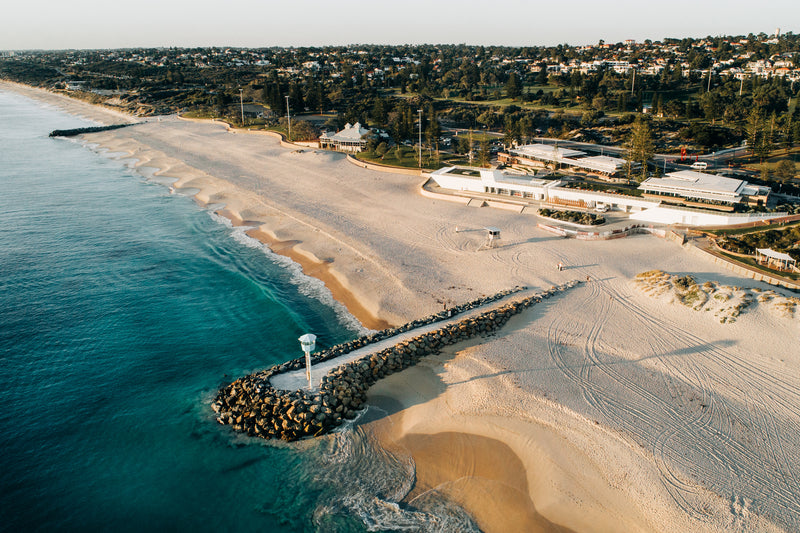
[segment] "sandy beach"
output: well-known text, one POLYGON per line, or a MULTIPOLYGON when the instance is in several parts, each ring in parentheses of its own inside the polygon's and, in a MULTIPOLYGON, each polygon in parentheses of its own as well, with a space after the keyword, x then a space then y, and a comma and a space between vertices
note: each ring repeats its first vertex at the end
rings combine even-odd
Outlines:
MULTIPOLYGON (((371 389, 369 402, 387 412, 365 428, 387 445, 409 449, 416 464, 416 484, 404 501, 409 504, 435 490, 463 505, 484 531, 797 531, 800 527, 800 308, 791 313, 766 301, 747 306, 731 322, 719 319, 728 304, 720 297, 716 308, 687 306, 669 293, 644 290, 635 275, 655 269, 733 288, 773 291, 778 299, 797 295, 737 276, 676 243, 643 234, 605 242, 565 240, 537 228, 537 217, 494 208, 476 208, 420 195, 423 178, 378 172, 357 167, 338 154, 307 148, 283 148, 273 136, 228 131, 222 124, 191 122, 163 116, 128 128, 82 136, 93 149, 133 162, 143 173, 174 180, 173 189, 195 193, 195 198, 237 224, 250 227, 249 234, 302 265, 305 272, 324 281, 334 297, 369 329, 399 324, 455 304, 519 285, 544 288, 574 279, 591 281, 517 315, 498 335, 455 345, 413 368, 383 380, 371 389), (500 247, 481 250, 487 225, 501 228, 500 247)), ((103 124, 134 120, 108 110, 41 91, 0 82, 0 91, 14 91, 103 124)))

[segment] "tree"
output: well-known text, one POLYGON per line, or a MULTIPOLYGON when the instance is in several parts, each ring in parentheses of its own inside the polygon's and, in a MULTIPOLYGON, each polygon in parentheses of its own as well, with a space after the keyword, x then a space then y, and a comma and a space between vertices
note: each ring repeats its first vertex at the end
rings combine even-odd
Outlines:
POLYGON ((702 96, 702 105, 706 120, 710 120, 713 126, 720 111, 721 105, 719 96, 717 92, 708 92, 702 96))
POLYGON ((429 105, 427 112, 428 119, 425 129, 425 134, 428 144, 431 145, 438 151, 439 140, 441 136, 441 127, 436 115, 433 105, 429 105))
POLYGON ((760 111, 758 107, 753 107, 749 116, 748 117, 745 128, 746 138, 747 143, 750 148, 753 155, 755 155, 755 151, 760 137, 762 133, 763 125, 763 120, 760 111))
POLYGON ((215 98, 215 104, 216 112, 220 115, 224 115, 225 109, 230 100, 228 96, 224 91, 224 89, 218 89, 215 98))
POLYGON ((547 85, 548 83, 547 65, 544 62, 539 65, 539 71, 537 75, 536 82, 539 85, 547 85))
POLYGON ((293 109, 297 112, 301 112, 305 109, 305 104, 303 95, 299 85, 293 84, 290 91, 290 104, 293 109))
POLYGON ((471 150, 471 143, 469 137, 466 135, 460 135, 458 138, 457 147, 458 153, 463 154, 468 154, 471 150))
POLYGON ((490 150, 488 141, 486 140, 484 135, 484 139, 479 142, 479 156, 480 166, 483 167, 488 166, 489 159, 490 155, 490 150))
POLYGON ((793 160, 788 159, 784 159, 777 165, 776 172, 776 176, 780 179, 784 181, 789 181, 795 176, 796 172, 796 166, 793 160))
POLYGON ((644 118, 640 117, 636 119, 628 139, 625 145, 626 151, 627 168, 628 178, 631 179, 634 165, 638 163, 641 167, 639 177, 639 181, 643 181, 647 178, 648 172, 648 163, 654 152, 654 145, 651 131, 648 123, 644 118))
POLYGON ((508 98, 515 99, 521 95, 521 91, 517 77, 516 73, 512 72, 509 76, 505 86, 506 93, 508 98))
POLYGON ((386 110, 386 104, 382 98, 378 97, 375 100, 371 113, 371 117, 375 123, 383 127, 384 127, 388 120, 388 114, 386 110))

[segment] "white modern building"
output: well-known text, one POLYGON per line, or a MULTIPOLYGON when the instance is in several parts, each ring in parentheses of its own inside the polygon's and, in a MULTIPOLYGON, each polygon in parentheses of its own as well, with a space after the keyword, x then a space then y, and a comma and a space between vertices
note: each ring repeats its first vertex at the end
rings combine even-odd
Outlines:
POLYGON ((700 206, 725 211, 733 211, 735 204, 744 203, 755 205, 766 205, 770 192, 769 187, 750 185, 747 181, 687 170, 670 173, 661 178, 650 178, 644 181, 639 187, 645 197, 661 200, 665 203, 700 206))
MULTIPOLYGON (((695 226, 723 226, 741 224, 786 216, 786 213, 731 213, 664 205, 660 200, 668 196, 654 195, 650 198, 565 187, 563 181, 538 178, 529 175, 508 173, 499 170, 452 166, 436 170, 428 175, 439 187, 469 196, 484 194, 499 198, 506 197, 512 202, 523 203, 527 200, 561 208, 598 209, 629 213, 630 219, 647 223, 676 224, 695 226)), ((720 197, 731 198, 741 197, 741 193, 751 187, 744 182, 736 187, 720 182, 715 190, 720 197)), ((710 187, 710 181, 698 181, 694 184, 701 189, 710 187)), ((684 183, 686 193, 691 195, 706 194, 701 191, 689 191, 690 184, 684 183)))
POLYGON ((440 169, 431 173, 430 177, 442 188, 466 192, 495 194, 542 201, 546 200, 548 188, 560 184, 560 181, 540 179, 528 175, 507 173, 497 170, 455 166, 440 169))
POLYGON ((555 206, 591 209, 601 207, 624 212, 635 212, 654 207, 659 205, 659 201, 640 198, 633 196, 565 187, 563 181, 537 178, 529 175, 509 173, 498 170, 467 167, 447 167, 432 172, 430 176, 441 188, 464 192, 482 193, 542 202, 555 206))
POLYGON ((541 166, 554 163, 566 168, 577 168, 606 176, 613 176, 623 171, 627 162, 623 159, 607 156, 589 156, 583 151, 557 147, 556 145, 534 144, 529 144, 510 149, 507 153, 498 154, 498 159, 500 163, 515 164, 526 166, 541 166))

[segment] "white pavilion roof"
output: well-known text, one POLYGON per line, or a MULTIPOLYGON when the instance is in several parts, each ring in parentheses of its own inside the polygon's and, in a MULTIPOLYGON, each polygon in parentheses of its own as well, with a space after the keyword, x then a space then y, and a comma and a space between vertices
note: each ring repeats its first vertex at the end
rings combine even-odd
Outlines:
POLYGON ((791 262, 795 262, 795 259, 791 256, 787 254, 779 252, 774 251, 768 248, 766 249, 756 249, 762 255, 778 260, 791 262))

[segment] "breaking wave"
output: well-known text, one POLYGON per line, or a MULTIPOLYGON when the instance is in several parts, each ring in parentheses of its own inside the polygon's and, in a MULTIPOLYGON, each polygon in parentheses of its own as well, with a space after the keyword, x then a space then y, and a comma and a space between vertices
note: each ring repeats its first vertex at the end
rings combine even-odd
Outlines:
POLYGON ((366 328, 348 311, 344 305, 335 300, 332 294, 322 281, 304 274, 301 265, 289 258, 278 254, 273 251, 265 244, 245 233, 255 227, 249 226, 234 226, 230 220, 212 211, 208 211, 210 217, 215 221, 227 227, 233 239, 240 244, 253 249, 261 250, 270 261, 279 266, 290 274, 289 282, 297 287, 300 293, 315 299, 333 309, 338 319, 346 328, 355 332, 360 336, 371 332, 366 328))
MULTIPOLYGON (((409 452, 400 445, 379 445, 375 437, 356 421, 330 436, 310 451, 311 457, 306 466, 309 470, 308 477, 312 483, 324 488, 311 517, 316 530, 322 532, 342 531, 342 521, 356 519, 367 531, 406 531, 440 533, 456 531, 464 532, 481 531, 465 510, 445 498, 434 490, 426 492, 424 496, 415 499, 413 507, 403 502, 415 485, 415 465, 409 452)), ((381 411, 372 405, 367 410, 381 411)))

